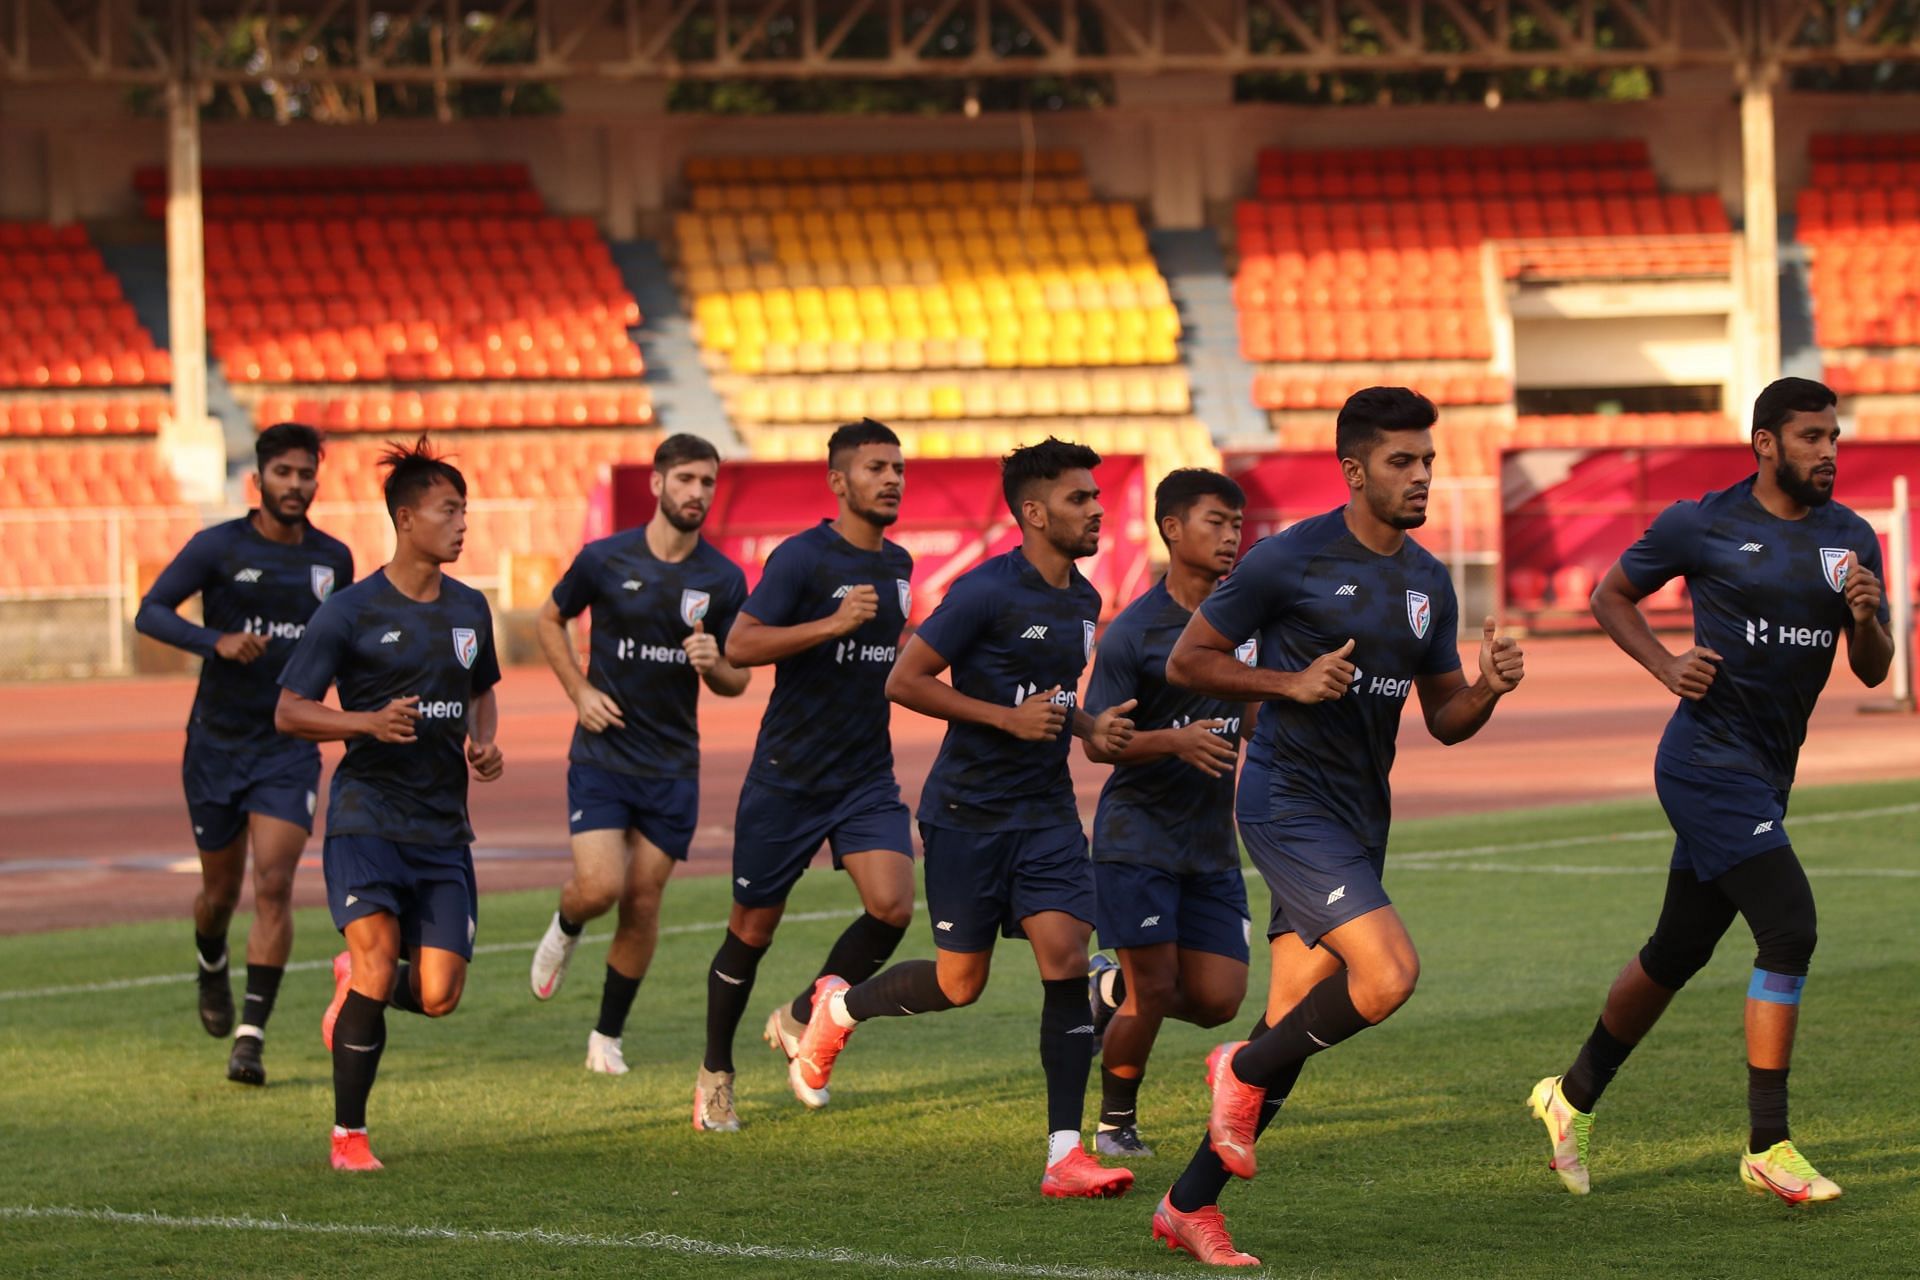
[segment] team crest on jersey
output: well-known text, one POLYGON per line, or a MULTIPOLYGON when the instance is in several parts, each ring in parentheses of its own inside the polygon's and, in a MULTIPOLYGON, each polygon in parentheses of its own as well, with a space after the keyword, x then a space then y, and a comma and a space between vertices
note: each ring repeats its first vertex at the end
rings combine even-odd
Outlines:
POLYGON ((1084 656, 1086 661, 1091 661, 1095 645, 1096 623, 1091 620, 1083 620, 1083 626, 1084 656))
POLYGON ((710 602, 710 593, 691 589, 683 589, 680 602, 680 615, 684 624, 691 627, 703 620, 709 610, 710 602))
POLYGON ((1431 623, 1431 609, 1429 597, 1424 593, 1408 590, 1406 594, 1407 614, 1410 627, 1417 638, 1425 639, 1431 623))
POLYGON ((1249 667, 1256 667, 1258 663, 1258 638, 1248 640, 1237 647, 1235 651, 1235 657, 1243 664, 1249 667))
POLYGON ((313 565, 310 569, 310 581, 312 590, 318 600, 324 602, 329 596, 335 584, 335 571, 331 566, 313 565))
POLYGON ((909 580, 897 578, 896 583, 900 610, 904 618, 910 617, 911 609, 911 586, 909 580))
POLYGON ((1847 573, 1845 562, 1850 550, 1843 548, 1823 547, 1819 549, 1822 563, 1823 577, 1836 592, 1843 592, 1847 573))
POLYGON ((456 627, 452 629, 452 634, 455 656, 464 668, 471 668, 476 657, 478 647, 477 632, 471 628, 456 627))

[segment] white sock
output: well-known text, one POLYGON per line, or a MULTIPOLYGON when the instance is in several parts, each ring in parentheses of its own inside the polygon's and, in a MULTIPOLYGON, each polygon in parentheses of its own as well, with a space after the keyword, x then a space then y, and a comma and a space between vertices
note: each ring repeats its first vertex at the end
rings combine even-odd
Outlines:
POLYGON ((857 1024, 857 1020, 852 1017, 846 1008, 845 999, 847 988, 838 988, 829 996, 828 1013, 835 1025, 845 1029, 853 1029, 857 1024))
POLYGON ((235 1029, 234 1034, 235 1039, 247 1036, 251 1036, 257 1039, 264 1040, 264 1032, 262 1028, 249 1024, 242 1024, 235 1029))
POLYGON ((334 1137, 344 1137, 353 1134, 364 1134, 368 1132, 366 1128, 347 1129, 336 1124, 333 1127, 332 1132, 334 1137))
POLYGON ((1115 999, 1114 990, 1116 982, 1121 977, 1121 970, 1115 969, 1103 972, 1099 978, 1098 985, 1101 1000, 1110 1008, 1117 1009, 1121 1002, 1115 999))
POLYGON ((1077 1130, 1052 1131, 1049 1136, 1047 1166, 1051 1167, 1067 1156, 1074 1150, 1081 1147, 1082 1139, 1081 1132, 1077 1130))
POLYGON ((196 950, 196 955, 200 968, 206 972, 215 972, 226 969, 229 963, 229 953, 224 950, 218 963, 208 963, 196 950))

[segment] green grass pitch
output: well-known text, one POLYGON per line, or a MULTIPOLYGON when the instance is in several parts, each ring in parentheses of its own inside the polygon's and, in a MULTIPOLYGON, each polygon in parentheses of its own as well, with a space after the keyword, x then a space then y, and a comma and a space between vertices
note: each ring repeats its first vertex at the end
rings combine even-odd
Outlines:
MULTIPOLYGON (((370 1120, 385 1174, 349 1178, 325 1167, 331 1075, 316 1032, 335 937, 321 913, 306 911, 268 1045, 269 1088, 251 1091, 224 1081, 224 1047, 199 1032, 188 981, 99 987, 188 968, 184 921, 0 939, 0 1272, 14 1275, 398 1275, 883 1276, 927 1269, 1029 1277, 1202 1273, 1148 1241, 1148 1218, 1204 1123, 1201 1059, 1215 1034, 1172 1023, 1163 1033, 1140 1099, 1144 1134, 1162 1154, 1136 1163, 1137 1189, 1121 1201, 1053 1203, 1037 1195, 1044 1143, 1034 966, 1024 946, 1003 942, 994 983, 974 1009, 863 1027, 841 1060, 828 1110, 804 1113, 757 1033, 769 1005, 798 991, 856 901, 842 876, 809 874, 767 961, 738 1048, 744 1132, 716 1137, 690 1129, 690 1090, 703 1036, 705 970, 728 905, 724 877, 688 878, 670 888, 665 937, 626 1034, 629 1077, 589 1077, 580 1064, 597 1003, 604 942, 583 945, 561 995, 543 1006, 527 994, 526 961, 554 901, 551 892, 488 897, 464 1005, 439 1024, 395 1014, 370 1120)), ((1545 1137, 1522 1104, 1537 1077, 1563 1069, 1592 1022, 1608 981, 1652 927, 1670 838, 1650 802, 1401 824, 1387 875, 1424 958, 1420 991, 1388 1024, 1314 1061, 1261 1150, 1261 1175, 1223 1200, 1235 1237, 1277 1276, 1912 1276, 1920 1243, 1920 1126, 1915 1125, 1916 791, 1912 784, 1805 791, 1789 824, 1816 886, 1821 927, 1793 1074, 1795 1138, 1847 1191, 1841 1202, 1798 1211, 1745 1193, 1734 1172, 1745 1123, 1741 1009, 1752 950, 1740 924, 1616 1081, 1596 1124, 1594 1194, 1576 1201, 1545 1168, 1545 1137)), ((923 917, 902 954, 931 954, 923 917)), ((1266 987, 1258 954, 1244 1027, 1266 987)))

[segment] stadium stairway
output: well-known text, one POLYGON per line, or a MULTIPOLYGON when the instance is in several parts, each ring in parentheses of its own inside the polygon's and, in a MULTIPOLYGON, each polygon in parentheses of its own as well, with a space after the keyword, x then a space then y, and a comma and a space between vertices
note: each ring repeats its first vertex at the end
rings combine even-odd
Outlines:
POLYGON ((692 333, 691 321, 658 246, 653 241, 615 241, 610 244, 611 255, 638 307, 645 326, 631 332, 641 349, 646 371, 645 375, 658 425, 667 432, 686 431, 710 439, 728 456, 744 456, 746 451, 712 385, 692 333))
POLYGON ((1214 230, 1159 230, 1148 232, 1149 245, 1180 314, 1184 330, 1182 340, 1191 383, 1192 411, 1206 426, 1215 443, 1271 439, 1271 432, 1264 415, 1252 406, 1253 368, 1240 354, 1238 325, 1232 293, 1232 278, 1214 230))
MULTIPOLYGON (((167 265, 164 245, 157 243, 101 244, 101 256, 119 281, 140 322, 162 348, 170 348, 170 318, 167 299, 167 265)), ((229 456, 229 487, 253 465, 254 427, 249 414, 238 402, 216 363, 209 363, 207 393, 209 411, 220 421, 229 456)))
POLYGON ((1811 257, 1807 246, 1796 239, 1797 219, 1789 215, 1780 218, 1778 233, 1780 268, 1779 322, 1782 355, 1781 374, 1819 380, 1824 377, 1824 356, 1818 345, 1815 333, 1810 272, 1811 257))

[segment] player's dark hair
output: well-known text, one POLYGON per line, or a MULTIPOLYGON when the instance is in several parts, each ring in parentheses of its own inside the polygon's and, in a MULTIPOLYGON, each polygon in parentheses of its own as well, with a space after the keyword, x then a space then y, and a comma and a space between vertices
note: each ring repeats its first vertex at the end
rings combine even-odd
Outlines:
POLYGON ((383 486, 385 502, 391 518, 400 508, 414 506, 437 482, 446 481, 463 500, 467 495, 467 486, 463 474, 432 448, 427 435, 422 434, 411 447, 394 441, 380 454, 377 466, 388 470, 383 486))
POLYGON ((896 434, 887 426, 870 418, 864 418, 859 421, 842 425, 834 431, 828 442, 827 461, 830 470, 844 470, 849 454, 866 445, 889 445, 898 447, 901 443, 896 434))
POLYGON ((1764 431, 1776 433, 1798 412, 1819 412, 1837 404, 1838 397, 1835 392, 1823 383, 1799 377, 1783 377, 1769 384, 1757 397, 1754 406, 1750 437, 1764 431))
POLYGON ((1015 449, 1002 459, 1003 494, 1009 510, 1018 522, 1022 502, 1032 484, 1057 479, 1065 470, 1097 467, 1101 461, 1100 455, 1089 447, 1050 436, 1040 443, 1015 449))
POLYGON ((317 463, 323 456, 321 434, 313 426, 292 422, 279 422, 258 433, 255 445, 257 471, 263 473, 272 460, 288 452, 303 451, 311 453, 317 463))
POLYGON ((1438 421, 1438 411, 1427 397, 1409 388, 1376 386, 1361 389, 1350 395, 1339 412, 1336 427, 1336 457, 1363 461, 1386 432, 1429 429, 1438 421))
POLYGON ((699 461, 712 461, 717 465, 720 460, 719 452, 712 443, 704 438, 687 433, 676 433, 661 441, 653 454, 652 464, 655 471, 663 474, 682 464, 699 461))
POLYGON ((1243 510, 1246 504, 1246 496, 1241 486, 1224 474, 1204 468, 1181 468, 1171 472, 1156 485, 1154 500, 1154 524, 1165 540, 1162 523, 1168 516, 1182 520, 1201 498, 1211 496, 1219 498, 1222 504, 1234 510, 1243 510))

